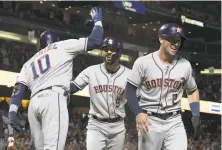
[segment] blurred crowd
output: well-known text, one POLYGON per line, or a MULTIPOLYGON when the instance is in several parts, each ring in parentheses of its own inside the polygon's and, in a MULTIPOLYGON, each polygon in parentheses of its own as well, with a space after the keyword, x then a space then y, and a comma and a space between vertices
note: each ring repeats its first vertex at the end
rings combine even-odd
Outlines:
MULTIPOLYGON (((220 21, 221 19, 219 15, 221 11, 220 8, 220 3, 217 3, 217 5, 212 5, 204 3, 198 3, 200 4, 194 7, 190 7, 191 3, 182 3, 184 2, 173 3, 165 1, 152 0, 150 1, 141 1, 145 6, 146 10, 147 9, 161 10, 163 12, 174 15, 179 17, 182 14, 186 16, 192 16, 195 20, 195 18, 206 22, 215 25, 220 25, 220 21), (212 11, 207 12, 205 11, 210 10, 212 11)), ((83 18, 83 16, 76 14, 78 15, 71 15, 67 12, 69 8, 65 9, 54 9, 53 7, 49 8, 39 8, 33 3, 28 3, 12 1, 13 2, 0 2, 0 8, 10 10, 13 12, 19 12, 20 17, 24 18, 25 17, 29 16, 33 18, 41 17, 42 18, 48 19, 55 20, 66 23, 67 24, 71 24, 83 21, 87 18, 83 18)), ((43 0, 41 4, 45 3, 44 2, 43 0)), ((98 5, 95 2, 94 5, 98 5)))
MULTIPOLYGON (((39 31, 33 27, 35 24, 50 28, 54 28, 68 33, 72 33, 85 35, 87 33, 91 32, 91 26, 85 24, 86 20, 90 18, 88 13, 84 13, 77 10, 78 6, 73 6, 69 8, 68 6, 64 6, 60 8, 54 7, 53 6, 45 7, 45 3, 46 2, 42 1, 41 7, 38 1, 31 3, 14 1, 12 2, 7 1, 3 2, 0 2, 0 15, 7 17, 14 17, 15 19, 19 19, 23 22, 30 23, 29 28, 36 31, 37 35, 39 31)), ((124 40, 125 42, 129 42, 134 44, 138 44, 142 46, 149 46, 153 48, 157 46, 156 40, 157 32, 151 32, 152 27, 156 28, 160 23, 161 20, 157 21, 157 25, 153 26, 149 24, 150 28, 147 28, 147 31, 142 28, 143 24, 138 24, 137 29, 133 26, 134 24, 129 25, 125 19, 118 18, 120 12, 112 12, 116 14, 112 17, 113 22, 107 21, 102 22, 105 30, 106 30, 105 35, 114 36, 124 40), (118 20, 119 24, 115 22, 118 20), (146 32, 150 33, 148 36, 146 32)), ((180 19, 180 15, 183 14, 187 16, 194 16, 201 20, 205 20, 211 22, 213 26, 220 26, 221 19, 220 18, 220 11, 219 7, 214 8, 216 9, 210 8, 216 11, 218 15, 210 16, 208 14, 198 13, 194 13, 193 10, 187 9, 190 7, 186 5, 178 3, 174 4, 167 2, 153 0, 155 1, 144 1, 145 6, 147 10, 151 10, 153 12, 162 12, 163 14, 167 14, 180 19)), ((204 44, 189 44, 192 45, 188 48, 185 43, 184 46, 187 49, 197 49, 196 51, 204 49, 204 44), (198 45, 197 48, 194 45, 198 45)), ((5 30, 17 32, 22 32, 22 34, 27 34, 28 31, 15 29, 8 27, 3 25, 5 30)), ((111 10, 108 9, 103 11, 107 13, 108 15, 111 10)), ((79 7, 88 7, 84 5, 79 7)), ((152 22, 149 23, 152 24, 152 22)))
POLYGON ((199 5, 197 7, 195 4, 195 6, 190 3, 184 3, 180 1, 181 2, 176 3, 172 3, 168 1, 162 1, 155 0, 151 1, 145 1, 144 3, 147 8, 152 9, 158 11, 164 12, 172 15, 176 17, 181 17, 179 16, 184 15, 190 17, 191 17, 194 19, 203 20, 203 21, 213 25, 219 26, 221 21, 221 19, 219 16, 219 15, 221 12, 220 5, 222 4, 218 3, 216 4, 218 5, 209 5, 205 3, 199 3, 199 5), (205 12, 208 10, 213 10, 210 12, 205 12), (216 15, 211 15, 209 14, 218 14, 216 15), (209 8, 211 9, 208 9, 209 8), (204 12, 206 13, 203 13, 204 12))
POLYGON ((220 75, 214 76, 208 76, 204 75, 206 76, 199 76, 199 79, 195 79, 197 80, 198 88, 200 92, 200 96, 202 100, 208 100, 217 102, 221 102, 221 77, 220 75))
POLYGON ((20 70, 24 63, 36 53, 36 47, 32 45, 26 44, 19 42, 12 41, 8 40, 4 40, 0 39, 0 69, 15 71, 20 71, 20 70))

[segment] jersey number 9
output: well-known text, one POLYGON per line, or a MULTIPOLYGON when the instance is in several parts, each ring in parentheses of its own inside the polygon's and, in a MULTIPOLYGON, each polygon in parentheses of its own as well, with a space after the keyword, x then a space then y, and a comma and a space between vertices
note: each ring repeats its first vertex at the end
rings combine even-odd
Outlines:
POLYGON ((49 57, 49 55, 47 54, 37 60, 37 64, 36 66, 36 61, 33 61, 31 64, 32 69, 34 78, 34 80, 38 78, 39 77, 39 73, 42 74, 43 74, 51 67, 49 57), (45 60, 46 66, 47 67, 43 68, 42 61, 45 60), (39 70, 37 73, 37 69, 39 70))

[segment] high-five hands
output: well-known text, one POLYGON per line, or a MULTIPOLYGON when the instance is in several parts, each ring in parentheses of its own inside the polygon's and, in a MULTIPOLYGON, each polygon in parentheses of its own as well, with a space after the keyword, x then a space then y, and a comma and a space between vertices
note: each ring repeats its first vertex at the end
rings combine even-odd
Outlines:
POLYGON ((102 21, 102 12, 101 8, 93 7, 90 12, 91 17, 93 22, 102 21))

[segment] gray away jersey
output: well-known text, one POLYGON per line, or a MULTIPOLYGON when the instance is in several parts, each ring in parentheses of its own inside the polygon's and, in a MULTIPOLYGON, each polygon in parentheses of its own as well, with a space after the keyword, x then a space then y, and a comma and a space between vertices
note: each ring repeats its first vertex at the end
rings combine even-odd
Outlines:
POLYGON ((171 112, 177 111, 181 109, 181 100, 183 93, 184 89, 190 91, 196 89, 197 87, 196 83, 192 75, 192 68, 190 62, 178 56, 176 56, 171 65, 163 64, 158 55, 159 50, 148 55, 138 58, 134 63, 131 75, 128 78, 128 82, 137 87, 140 88, 140 94, 141 96, 140 103, 141 108, 150 112, 162 113, 171 112))
POLYGON ((125 117, 125 111, 124 109, 125 101, 123 93, 126 85, 127 79, 128 76, 131 71, 131 70, 121 65, 119 70, 115 73, 114 74, 110 74, 105 68, 105 64, 103 62, 102 64, 94 65, 87 68, 80 73, 73 82, 73 83, 81 89, 82 89, 87 85, 89 85, 90 99, 90 109, 89 114, 92 115, 96 115, 97 117, 104 118, 114 118, 118 116, 125 117))
POLYGON ((86 51, 87 45, 87 38, 82 38, 78 39, 73 39, 62 41, 57 42, 47 46, 47 47, 43 49, 38 52, 24 64, 16 82, 21 83, 27 86, 31 91, 31 97, 39 91, 51 86, 60 86, 66 90, 70 90, 70 83, 72 76, 72 61, 74 57, 80 53, 84 53, 86 51))

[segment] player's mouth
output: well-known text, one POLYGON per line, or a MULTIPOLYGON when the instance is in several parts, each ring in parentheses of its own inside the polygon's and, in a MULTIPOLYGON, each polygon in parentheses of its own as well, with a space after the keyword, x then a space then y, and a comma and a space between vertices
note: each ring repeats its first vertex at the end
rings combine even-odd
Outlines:
POLYGON ((112 62, 112 56, 108 55, 107 57, 106 55, 106 60, 110 62, 111 60, 112 62))
POLYGON ((171 45, 170 44, 170 49, 174 51, 177 51, 178 47, 179 46, 171 45))

